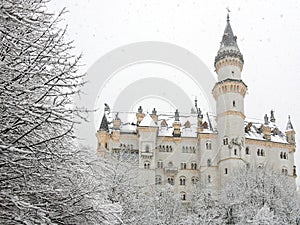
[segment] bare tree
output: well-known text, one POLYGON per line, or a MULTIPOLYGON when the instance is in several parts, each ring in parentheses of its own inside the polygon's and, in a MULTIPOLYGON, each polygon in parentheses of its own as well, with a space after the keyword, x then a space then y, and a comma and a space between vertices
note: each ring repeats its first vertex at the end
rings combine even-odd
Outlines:
POLYGON ((227 223, 236 224, 295 224, 300 212, 299 198, 293 178, 289 177, 285 175, 277 174, 272 170, 267 168, 241 169, 228 183, 223 193, 222 204, 226 210, 226 215, 225 215, 227 223))
POLYGON ((58 27, 63 11, 56 17, 46 11, 47 0, 1 0, 0 5, 0 161, 0 224, 70 224, 109 223, 113 216, 119 209, 114 205, 101 201, 97 204, 91 204, 91 192, 92 182, 86 182, 92 178, 90 174, 82 171, 88 168, 88 164, 82 162, 81 155, 77 154, 74 139, 73 129, 75 121, 80 118, 80 114, 72 106, 72 98, 83 84, 81 75, 76 75, 79 58, 71 54, 72 42, 67 42, 64 38, 66 30, 58 27))

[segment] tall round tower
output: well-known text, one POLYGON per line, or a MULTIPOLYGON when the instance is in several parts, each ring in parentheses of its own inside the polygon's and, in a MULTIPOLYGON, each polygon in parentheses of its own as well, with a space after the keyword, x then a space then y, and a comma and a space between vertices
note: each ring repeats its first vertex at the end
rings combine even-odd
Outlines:
POLYGON ((241 74, 244 62, 243 57, 238 47, 236 39, 234 35, 230 24, 229 15, 227 15, 227 24, 222 38, 221 45, 214 62, 215 69, 218 76, 218 81, 215 85, 212 91, 216 102, 217 121, 218 139, 220 183, 221 188, 226 178, 230 176, 235 168, 237 168, 243 164, 242 157, 244 146, 244 121, 245 117, 244 112, 244 99, 247 89, 247 87, 241 78, 241 74))

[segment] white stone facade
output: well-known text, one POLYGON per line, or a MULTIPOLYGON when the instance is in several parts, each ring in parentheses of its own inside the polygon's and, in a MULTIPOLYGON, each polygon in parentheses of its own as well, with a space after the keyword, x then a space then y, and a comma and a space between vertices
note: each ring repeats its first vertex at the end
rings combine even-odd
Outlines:
POLYGON ((215 60, 215 66, 218 77, 218 81, 212 91, 214 97, 216 101, 216 115, 203 115, 196 105, 194 112, 187 114, 181 114, 177 111, 174 115, 157 114, 155 108, 151 114, 144 113, 141 106, 137 112, 135 121, 121 121, 117 115, 104 115, 97 135, 98 141, 98 151, 103 156, 121 151, 125 151, 131 154, 135 154, 139 159, 140 172, 139 177, 141 185, 162 185, 168 183, 174 186, 175 191, 182 194, 182 200, 188 200, 193 185, 198 182, 205 188, 213 191, 222 189, 225 181, 241 167, 263 167, 267 166, 279 173, 283 173, 292 178, 296 179, 296 168, 294 163, 295 143, 295 133, 289 117, 286 132, 281 132, 276 125, 275 121, 274 112, 271 112, 270 120, 266 114, 264 121, 247 121, 244 114, 244 98, 247 88, 242 79, 243 57, 238 47, 228 19, 227 24, 218 53, 215 60), (110 126, 109 116, 114 117, 110 126))

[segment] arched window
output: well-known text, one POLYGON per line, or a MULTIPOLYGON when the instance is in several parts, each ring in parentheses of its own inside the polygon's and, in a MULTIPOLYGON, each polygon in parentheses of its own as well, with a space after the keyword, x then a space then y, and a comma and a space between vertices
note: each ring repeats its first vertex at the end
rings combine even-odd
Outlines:
POLYGON ((228 139, 229 138, 225 137, 223 139, 223 145, 228 145, 228 139))
POLYGON ((192 184, 194 184, 194 185, 200 180, 196 177, 192 177, 191 180, 192 184))
POLYGON ((169 146, 169 151, 172 152, 172 146, 169 146))
POLYGON ((183 175, 181 178, 180 176, 180 185, 186 185, 186 179, 183 175))
POLYGON ((186 193, 185 192, 181 192, 180 194, 181 196, 181 200, 184 201, 186 200, 186 193))
POLYGON ((168 167, 172 167, 173 165, 174 164, 170 161, 169 163, 168 161, 168 167))
POLYGON ((182 146, 182 153, 185 153, 185 148, 186 147, 182 146))
POLYGON ((265 154, 263 149, 261 149, 260 156, 264 156, 265 154))
POLYGON ((169 152, 169 146, 167 144, 166 148, 166 152, 169 152))
POLYGON ((207 162, 207 166, 210 167, 211 165, 211 159, 208 159, 207 162))
POLYGON ((149 161, 145 161, 144 164, 144 169, 150 169, 150 162, 149 161))
POLYGON ((193 145, 193 153, 196 153, 196 149, 193 145))
POLYGON ((197 163, 196 162, 192 162, 191 164, 191 168, 192 170, 196 170, 197 168, 197 163))
POLYGON ((245 154, 248 155, 250 155, 250 151, 248 145, 245 150, 245 154))
POLYGON ((257 155, 260 156, 261 156, 261 152, 259 148, 257 151, 257 155))
POLYGON ((181 163, 181 169, 186 169, 187 165, 186 163, 181 163))
POLYGON ((283 152, 280 153, 280 158, 283 159, 283 152))
POLYGON ((170 185, 174 185, 174 178, 173 177, 169 177, 168 176, 167 181, 170 185))
POLYGON ((236 105, 236 104, 235 100, 232 102, 234 108, 236 105))
POLYGON ((157 175, 155 178, 155 184, 157 185, 161 185, 162 183, 162 179, 160 175, 157 175))
POLYGON ((147 153, 151 150, 150 149, 149 145, 146 145, 145 149, 145 153, 146 151, 147 153))
POLYGON ((157 168, 163 168, 163 161, 158 161, 157 164, 157 168))
POLYGON ((206 148, 207 150, 211 150, 211 143, 212 142, 208 141, 206 143, 206 148))
POLYGON ((208 183, 211 183, 211 175, 208 175, 207 178, 208 183))
POLYGON ((105 147, 107 150, 108 146, 108 143, 105 143, 105 147))
POLYGON ((237 149, 234 149, 234 155, 237 155, 237 149))
POLYGON ((282 174, 284 175, 288 175, 288 171, 287 168, 283 167, 282 170, 282 174))

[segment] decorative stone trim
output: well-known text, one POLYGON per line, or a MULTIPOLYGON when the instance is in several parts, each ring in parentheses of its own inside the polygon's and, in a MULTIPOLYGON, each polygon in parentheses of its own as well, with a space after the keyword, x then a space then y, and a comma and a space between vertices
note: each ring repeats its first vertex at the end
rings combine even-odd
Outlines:
POLYGON ((217 119, 218 121, 220 117, 227 116, 229 115, 240 116, 244 121, 246 117, 242 112, 239 111, 236 111, 228 110, 228 111, 221 113, 217 115, 217 119))
POLYGON ((238 93, 242 95, 244 97, 247 91, 247 86, 240 80, 226 79, 228 80, 226 80, 216 83, 212 91, 214 98, 217 99, 221 94, 230 93, 238 93))
POLYGON ((246 138, 245 141, 246 144, 251 144, 260 146, 264 146, 268 148, 280 148, 289 149, 289 153, 291 152, 295 152, 295 146, 291 144, 285 143, 273 142, 265 140, 261 140, 246 138))
POLYGON ((216 58, 215 65, 216 72, 218 73, 220 68, 226 66, 232 66, 230 65, 236 66, 240 68, 240 71, 242 71, 243 67, 243 62, 239 56, 233 54, 231 55, 227 55, 222 58, 218 55, 216 58))

